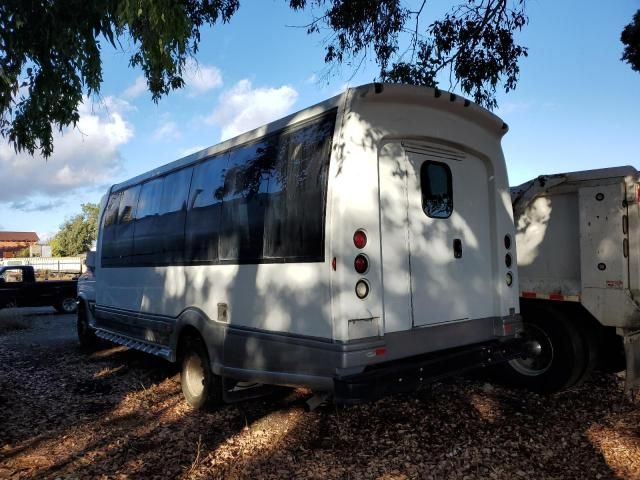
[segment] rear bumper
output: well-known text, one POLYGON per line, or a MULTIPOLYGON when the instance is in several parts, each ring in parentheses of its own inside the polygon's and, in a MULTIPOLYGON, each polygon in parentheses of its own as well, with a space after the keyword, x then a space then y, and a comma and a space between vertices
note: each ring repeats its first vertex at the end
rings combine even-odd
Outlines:
POLYGON ((334 381, 334 398, 337 403, 352 404, 374 400, 390 394, 411 391, 421 386, 444 378, 507 361, 521 356, 524 352, 524 342, 515 338, 500 340, 447 350, 386 363, 369 367, 359 374, 337 377, 334 381))

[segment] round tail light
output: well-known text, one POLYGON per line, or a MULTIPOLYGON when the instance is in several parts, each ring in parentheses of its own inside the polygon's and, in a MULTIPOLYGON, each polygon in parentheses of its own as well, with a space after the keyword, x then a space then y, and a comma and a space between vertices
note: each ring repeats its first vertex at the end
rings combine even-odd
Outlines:
POLYGON ((356 284, 355 291, 358 298, 363 299, 368 296, 369 292, 369 287, 368 283, 364 280, 359 280, 356 284))
POLYGON ((354 245, 359 249, 361 249, 365 247, 367 243, 367 237, 364 231, 360 230, 357 230, 354 234, 353 239, 354 245))
POLYGON ((364 274, 368 269, 368 260, 366 256, 362 254, 358 254, 360 255, 357 255, 354 261, 354 267, 357 273, 362 274, 364 274))

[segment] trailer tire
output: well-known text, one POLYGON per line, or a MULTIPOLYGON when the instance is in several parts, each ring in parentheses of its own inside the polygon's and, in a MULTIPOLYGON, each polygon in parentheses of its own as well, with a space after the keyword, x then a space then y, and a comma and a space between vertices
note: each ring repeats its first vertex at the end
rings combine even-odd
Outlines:
POLYGON ((65 297, 55 304, 54 307, 59 313, 64 314, 71 314, 76 313, 77 309, 77 303, 76 298, 72 297, 65 297))
POLYGON ((573 385, 579 385, 588 379, 596 368, 600 360, 600 341, 598 337, 598 331, 595 325, 588 323, 587 319, 581 318, 576 318, 576 328, 579 332, 583 340, 585 361, 583 370, 576 380, 573 385))
POLYGON ((525 359, 516 359, 502 365, 499 372, 500 376, 506 383, 516 386, 523 387, 541 393, 552 393, 571 387, 584 378, 589 366, 589 347, 585 335, 580 332, 566 315, 557 309, 544 305, 530 305, 523 309, 524 329, 524 335, 528 342, 531 356, 525 359))
POLYGON ((220 377, 214 374, 210 367, 209 356, 205 345, 201 338, 194 336, 187 336, 183 341, 181 352, 181 383, 182 391, 186 401, 192 408, 196 410, 212 408, 222 402, 222 382, 220 377))

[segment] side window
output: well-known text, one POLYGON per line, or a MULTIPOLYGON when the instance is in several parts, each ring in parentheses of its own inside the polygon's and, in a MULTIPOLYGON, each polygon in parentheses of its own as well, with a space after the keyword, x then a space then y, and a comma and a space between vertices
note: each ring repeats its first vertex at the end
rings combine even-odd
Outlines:
MULTIPOLYGON (((129 188, 121 192, 116 223, 112 232, 113 234, 109 239, 110 248, 103 254, 103 258, 108 259, 103 265, 106 266, 113 266, 130 265, 133 254, 133 238, 136 208, 141 187, 138 185, 129 188)), ((107 240, 105 234, 105 241, 107 240)))
POLYGON ((154 262, 154 256, 161 252, 161 245, 158 236, 158 230, 160 225, 159 218, 159 210, 164 178, 158 178, 147 182, 141 186, 137 209, 136 208, 133 253, 135 258, 133 263, 140 264, 149 264, 154 262))
POLYGON ((264 194, 267 190, 269 174, 274 158, 273 151, 274 139, 272 138, 230 152, 224 183, 219 252, 221 260, 235 260, 244 262, 259 261, 263 255, 263 242, 265 211, 265 201, 264 194))
POLYGON ((224 179, 224 170, 226 166, 227 155, 223 154, 205 161, 194 168, 187 208, 187 214, 185 232, 185 259, 187 263, 210 262, 216 262, 218 258, 218 242, 222 204, 224 179))
POLYGON ((420 178, 422 197, 422 205, 424 213, 428 216, 432 218, 444 219, 450 217, 453 211, 453 199, 452 176, 449 166, 443 163, 427 161, 422 164, 420 171, 420 178))
POLYGON ((117 223, 120 200, 121 200, 122 192, 118 192, 110 194, 103 217, 102 246, 102 251, 101 255, 102 259, 102 266, 108 266, 113 265, 112 259, 116 257, 114 243, 117 237, 117 223))
POLYGON ((185 225, 188 199, 193 170, 192 168, 186 168, 170 174, 164 178, 161 197, 159 204, 158 229, 158 240, 161 246, 161 253, 157 261, 163 264, 184 262, 185 232, 185 225))
POLYGON ((8 269, 3 272, 2 277, 6 283, 19 283, 23 282, 23 273, 21 269, 8 269))
POLYGON ((318 122, 289 133, 280 140, 277 155, 277 161, 269 180, 269 202, 267 213, 264 256, 268 258, 313 259, 321 258, 324 253, 324 228, 329 159, 335 122, 335 115, 325 117, 318 122))

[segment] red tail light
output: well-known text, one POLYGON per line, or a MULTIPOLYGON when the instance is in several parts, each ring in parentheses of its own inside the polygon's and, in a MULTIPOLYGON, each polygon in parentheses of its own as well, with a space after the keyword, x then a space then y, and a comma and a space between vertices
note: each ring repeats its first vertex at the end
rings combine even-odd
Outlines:
POLYGON ((357 255, 354 261, 354 267, 357 273, 362 274, 364 274, 368 269, 368 260, 366 256, 362 254, 358 254, 360 255, 357 255))
POLYGON ((353 238, 354 244, 358 249, 361 249, 365 247, 367 243, 367 237, 364 231, 360 230, 357 230, 354 234, 353 238))

